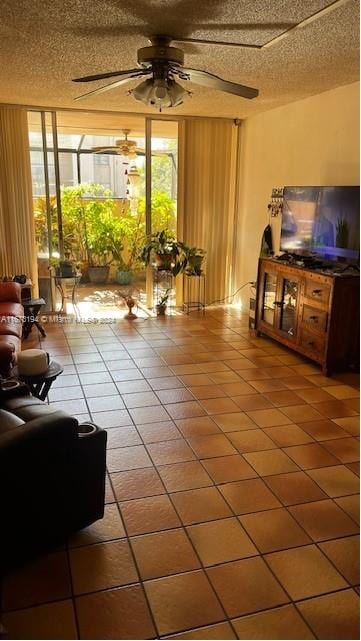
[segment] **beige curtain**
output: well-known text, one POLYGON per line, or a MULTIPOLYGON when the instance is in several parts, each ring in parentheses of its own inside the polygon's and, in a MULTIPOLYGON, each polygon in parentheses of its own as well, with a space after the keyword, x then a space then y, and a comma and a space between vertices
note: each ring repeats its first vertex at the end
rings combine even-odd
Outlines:
POLYGON ((179 175, 178 198, 178 237, 188 244, 205 249, 207 253, 206 264, 206 303, 223 299, 231 294, 235 211, 236 155, 238 132, 238 127, 233 122, 219 119, 199 119, 186 119, 179 125, 179 175))
POLYGON ((20 109, 0 108, 0 275, 26 274, 32 280, 34 287, 34 295, 37 295, 37 263, 35 245, 34 225, 32 201, 32 189, 27 120, 27 112, 20 109))

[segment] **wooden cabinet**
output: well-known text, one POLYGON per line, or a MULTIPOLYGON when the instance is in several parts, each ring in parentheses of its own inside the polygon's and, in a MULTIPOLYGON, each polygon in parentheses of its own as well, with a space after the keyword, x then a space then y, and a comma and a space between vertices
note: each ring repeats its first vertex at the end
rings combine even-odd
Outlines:
POLYGON ((349 366, 357 366, 359 357, 359 275, 355 273, 334 274, 317 271, 271 259, 260 259, 258 272, 256 314, 256 330, 271 337, 320 364, 326 376, 334 370, 349 366))

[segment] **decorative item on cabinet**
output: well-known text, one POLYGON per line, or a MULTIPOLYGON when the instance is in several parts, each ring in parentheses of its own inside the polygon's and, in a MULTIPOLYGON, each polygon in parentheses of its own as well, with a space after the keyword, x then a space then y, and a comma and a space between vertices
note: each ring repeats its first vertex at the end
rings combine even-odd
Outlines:
POLYGON ((284 190, 283 187, 272 188, 271 198, 268 205, 268 209, 271 217, 278 217, 282 213, 283 203, 283 194, 284 190))
POLYGON ((272 233, 272 229, 269 223, 265 228, 263 232, 261 243, 260 256, 263 257, 270 257, 274 255, 273 246, 272 233))

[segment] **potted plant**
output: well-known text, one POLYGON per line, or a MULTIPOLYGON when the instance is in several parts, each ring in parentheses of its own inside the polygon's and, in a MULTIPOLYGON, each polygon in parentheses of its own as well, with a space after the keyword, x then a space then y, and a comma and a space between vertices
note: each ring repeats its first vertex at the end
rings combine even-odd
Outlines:
POLYGON ((106 282, 109 272, 109 267, 113 259, 111 252, 111 240, 113 236, 113 231, 116 205, 112 195, 111 191, 95 183, 84 183, 73 187, 63 187, 62 194, 63 232, 65 249, 79 265, 82 272, 94 283, 101 283, 106 282))
POLYGON ((129 285, 132 283, 134 274, 132 269, 122 258, 117 261, 117 269, 115 277, 116 282, 121 285, 129 285))
POLYGON ((62 259, 52 257, 49 261, 49 268, 54 270, 56 276, 59 277, 68 278, 74 276, 76 273, 76 268, 73 262, 68 259, 60 260, 62 259))
POLYGON ((92 239, 88 245, 88 271, 89 281, 94 284, 103 284, 107 282, 109 274, 110 266, 113 260, 110 251, 109 242, 106 235, 102 235, 92 239))
POLYGON ((171 288, 168 288, 165 292, 163 296, 162 295, 160 299, 156 306, 156 310, 157 316, 165 316, 165 312, 166 310, 167 304, 171 290, 171 288))
POLYGON ((143 262, 147 265, 153 260, 158 270, 163 270, 172 271, 173 275, 177 275, 182 270, 181 249, 180 245, 173 236, 167 229, 164 229, 152 235, 149 241, 143 247, 140 257, 143 262))
POLYGON ((89 264, 88 273, 90 282, 97 284, 101 284, 106 283, 108 279, 110 266, 114 259, 113 251, 114 247, 114 238, 117 234, 116 223, 117 222, 112 213, 107 211, 98 211, 95 209, 92 213, 91 219, 86 221, 85 232, 85 241, 87 249, 88 259, 89 264))
POLYGON ((134 254, 132 247, 132 235, 133 229, 128 219, 125 215, 123 218, 113 218, 113 235, 111 239, 111 251, 113 259, 116 263, 117 269, 115 277, 116 282, 122 285, 128 285, 132 283, 134 272, 133 274, 134 254))
POLYGON ((184 257, 184 268, 187 274, 190 275, 200 276, 202 273, 202 267, 203 261, 205 257, 206 252, 202 249, 197 247, 190 247, 182 243, 182 249, 184 257))

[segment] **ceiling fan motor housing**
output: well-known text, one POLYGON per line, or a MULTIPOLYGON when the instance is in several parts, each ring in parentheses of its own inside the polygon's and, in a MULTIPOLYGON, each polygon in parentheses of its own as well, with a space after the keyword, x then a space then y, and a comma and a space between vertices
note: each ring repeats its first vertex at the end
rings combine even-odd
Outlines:
POLYGON ((138 50, 138 63, 142 66, 148 67, 150 63, 165 62, 180 66, 184 65, 184 55, 182 50, 177 48, 165 45, 154 45, 142 48, 138 50))

